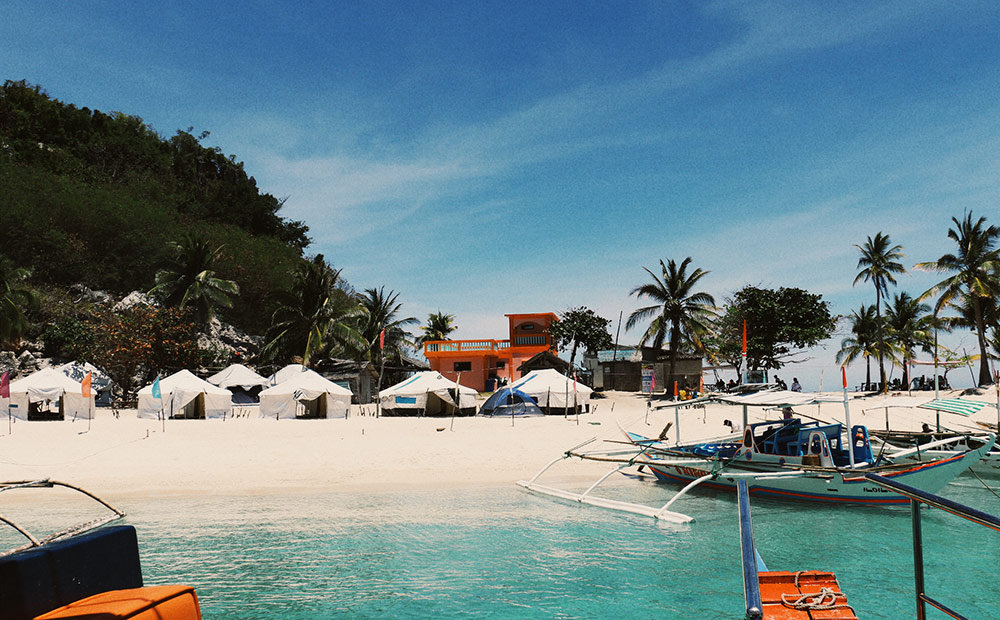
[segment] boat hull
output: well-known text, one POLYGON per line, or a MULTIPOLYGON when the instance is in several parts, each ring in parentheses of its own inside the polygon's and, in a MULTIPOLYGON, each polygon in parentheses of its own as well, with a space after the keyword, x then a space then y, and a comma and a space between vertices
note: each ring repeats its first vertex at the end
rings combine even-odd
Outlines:
MULTIPOLYGON (((985 445, 979 449, 932 461, 911 464, 904 467, 818 470, 801 473, 787 471, 787 475, 781 476, 781 469, 769 468, 765 462, 756 466, 738 461, 729 462, 712 480, 703 482, 702 486, 735 491, 738 478, 746 478, 750 493, 759 496, 767 496, 789 500, 836 504, 854 504, 877 505, 907 504, 910 500, 865 479, 864 474, 874 471, 886 477, 934 494, 982 458, 990 446, 985 445)), ((679 464, 675 462, 668 464, 644 463, 660 482, 685 484, 712 473, 713 462, 693 460, 689 463, 679 464)))

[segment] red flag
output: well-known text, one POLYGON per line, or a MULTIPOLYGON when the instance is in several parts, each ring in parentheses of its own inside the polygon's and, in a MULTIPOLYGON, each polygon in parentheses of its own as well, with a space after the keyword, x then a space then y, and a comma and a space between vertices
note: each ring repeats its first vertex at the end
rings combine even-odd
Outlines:
POLYGON ((673 394, 675 397, 678 396, 678 382, 674 380, 673 389, 674 387, 673 394))
POLYGON ((1 377, 0 375, 0 398, 10 398, 9 381, 9 371, 5 371, 1 377))
POLYGON ((385 329, 383 328, 380 333, 380 349, 384 350, 385 340, 385 329))
POLYGON ((574 370, 573 379, 574 377, 574 392, 577 392, 577 374, 574 370))
POLYGON ((82 387, 82 396, 85 398, 89 398, 91 395, 92 377, 92 373, 88 371, 88 373, 81 383, 82 387))
POLYGON ((846 391, 847 385, 846 370, 846 366, 842 366, 842 373, 843 387, 846 391))
POLYGON ((747 327, 746 320, 743 321, 742 344, 742 352, 745 357, 747 350, 747 327))

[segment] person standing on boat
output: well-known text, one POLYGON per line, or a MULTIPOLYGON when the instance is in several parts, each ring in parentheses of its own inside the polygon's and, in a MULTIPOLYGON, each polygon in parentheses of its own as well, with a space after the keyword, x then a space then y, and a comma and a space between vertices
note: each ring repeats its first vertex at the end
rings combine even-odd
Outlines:
POLYGON ((793 378, 793 382, 790 389, 794 392, 801 392, 802 388, 797 378, 793 378))

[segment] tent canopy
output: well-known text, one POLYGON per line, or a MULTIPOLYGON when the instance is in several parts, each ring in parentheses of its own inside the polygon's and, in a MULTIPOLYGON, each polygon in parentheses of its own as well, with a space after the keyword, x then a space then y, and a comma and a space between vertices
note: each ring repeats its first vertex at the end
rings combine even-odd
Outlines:
POLYGON ((269 385, 269 379, 265 378, 249 368, 241 364, 232 364, 223 370, 215 374, 208 378, 209 382, 222 388, 241 387, 245 389, 249 389, 255 386, 262 386, 269 385))
POLYGON ((514 382, 511 387, 529 396, 541 407, 567 408, 577 406, 584 406, 588 404, 593 390, 587 386, 572 379, 553 369, 534 370, 514 382))
POLYGON ((495 392, 480 408, 479 415, 490 416, 508 416, 545 415, 532 398, 519 390, 509 387, 505 387, 495 392))
POLYGON ((322 375, 300 364, 289 364, 279 370, 269 377, 269 385, 273 386, 284 382, 299 374, 310 373, 322 377, 322 375))
POLYGON ((438 371, 425 371, 417 373, 405 380, 381 391, 379 397, 383 409, 398 409, 421 410, 432 413, 446 413, 445 409, 457 406, 453 396, 457 387, 458 401, 457 405, 460 410, 474 408, 478 392, 474 389, 459 385, 445 378, 438 371))
MULTIPOLYGON (((186 409, 190 404, 200 409, 203 405, 205 418, 225 417, 231 410, 231 392, 227 389, 219 387, 199 378, 187 370, 181 370, 159 381, 162 399, 153 398, 153 383, 138 391, 139 398, 138 417, 142 418, 157 419, 163 414, 168 416, 187 415, 186 409)), ((201 417, 201 412, 197 411, 195 417, 201 417)))
POLYGON ((261 417, 270 418, 293 418, 297 416, 299 402, 306 405, 306 410, 319 417, 347 417, 353 392, 312 371, 296 371, 286 380, 260 392, 261 417))
POLYGON ((32 404, 48 402, 57 403, 63 417, 90 418, 93 407, 94 392, 87 398, 83 397, 81 383, 74 380, 54 368, 44 368, 24 378, 11 382, 9 386, 10 394, 9 410, 11 416, 24 420, 28 419, 32 404))

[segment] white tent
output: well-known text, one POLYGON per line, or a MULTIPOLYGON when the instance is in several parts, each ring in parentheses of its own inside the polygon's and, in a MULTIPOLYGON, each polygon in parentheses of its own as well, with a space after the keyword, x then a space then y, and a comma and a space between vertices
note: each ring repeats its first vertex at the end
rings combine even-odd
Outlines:
POLYGON ((208 378, 209 382, 220 387, 228 389, 232 394, 231 398, 234 406, 259 405, 259 395, 264 387, 271 385, 269 379, 258 374, 251 369, 241 364, 233 364, 208 378))
POLYGON ((269 380, 255 372, 251 369, 241 364, 232 364, 223 370, 213 375, 206 380, 211 383, 222 388, 241 387, 248 390, 255 386, 264 386, 269 384, 269 380))
POLYGON ((95 394, 95 404, 99 406, 111 406, 112 402, 112 394, 113 382, 109 376, 89 362, 70 362, 56 368, 61 372, 68 377, 78 382, 82 382, 87 375, 91 373, 92 390, 95 394))
POLYGON ((73 380, 54 368, 45 368, 29 376, 9 383, 10 399, 0 399, 0 415, 6 417, 8 410, 14 418, 24 420, 40 419, 91 418, 94 407, 94 392, 87 398, 83 397, 81 383, 73 380))
POLYGON ((533 398, 541 409, 555 408, 564 409, 578 407, 585 408, 589 405, 592 389, 552 369, 533 370, 510 385, 512 388, 520 391, 533 398))
POLYGON ((321 377, 318 373, 300 364, 289 364, 276 372, 268 379, 269 385, 274 386, 284 382, 302 373, 311 373, 321 377))
MULTIPOLYGON (((453 397, 456 383, 445 378, 438 371, 422 371, 403 381, 378 393, 382 410, 389 415, 395 414, 399 415, 416 414, 421 412, 425 415, 446 415, 454 412, 456 403, 453 397)), ((458 386, 458 408, 462 410, 475 409, 477 391, 464 386, 458 386)))
POLYGON ((285 381, 262 391, 260 395, 260 413, 262 418, 296 418, 299 411, 298 404, 304 405, 304 416, 327 418, 346 418, 350 407, 352 392, 312 371, 296 373, 285 381))
POLYGON ((182 370, 159 381, 162 399, 154 398, 152 392, 153 384, 147 386, 138 391, 138 418, 159 419, 162 414, 168 417, 189 418, 224 418, 231 412, 231 394, 229 390, 214 385, 199 378, 187 370, 182 370))

